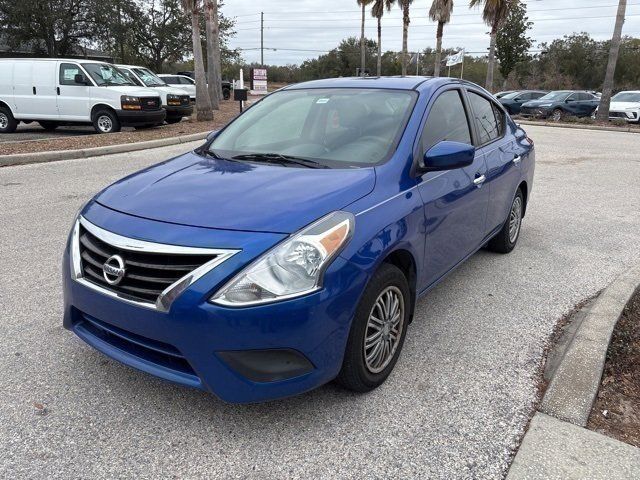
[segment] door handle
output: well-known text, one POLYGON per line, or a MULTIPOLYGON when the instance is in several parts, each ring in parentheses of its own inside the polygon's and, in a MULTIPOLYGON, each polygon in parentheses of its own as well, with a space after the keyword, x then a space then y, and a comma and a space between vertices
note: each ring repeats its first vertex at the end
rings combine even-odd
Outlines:
POLYGON ((519 165, 521 161, 521 157, 520 155, 516 155, 513 159, 513 163, 516 165, 519 165))
POLYGON ((60 95, 60 87, 56 87, 56 91, 57 95, 60 95))
POLYGON ((34 85, 32 88, 33 95, 36 95, 36 88, 34 85))
POLYGON ((474 185, 478 186, 479 187, 486 181, 486 177, 484 174, 480 176, 475 178, 473 181, 474 185))

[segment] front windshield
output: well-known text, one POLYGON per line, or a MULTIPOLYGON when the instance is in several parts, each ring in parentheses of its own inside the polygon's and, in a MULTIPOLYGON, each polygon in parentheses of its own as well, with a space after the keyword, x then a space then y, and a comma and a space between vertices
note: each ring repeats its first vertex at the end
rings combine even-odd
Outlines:
POLYGON ((548 100, 561 101, 567 98, 572 92, 568 91, 555 91, 547 94, 542 97, 539 98, 539 100, 548 100))
POLYGON ((218 156, 226 158, 249 154, 274 154, 306 158, 331 167, 346 167, 371 166, 385 161, 395 149, 412 109, 417 95, 414 91, 371 89, 331 89, 285 90, 269 95, 242 114, 217 136, 210 146, 210 151, 218 156))
POLYGON ((640 92, 620 92, 612 97, 611 101, 620 102, 640 102, 640 92))
POLYGON ((99 87, 100 86, 119 86, 134 85, 124 74, 115 67, 109 64, 93 63, 83 63, 82 65, 99 87))
POLYGON ((167 85, 165 82, 148 69, 144 68, 133 68, 134 71, 146 86, 151 87, 159 86, 163 86, 167 85))

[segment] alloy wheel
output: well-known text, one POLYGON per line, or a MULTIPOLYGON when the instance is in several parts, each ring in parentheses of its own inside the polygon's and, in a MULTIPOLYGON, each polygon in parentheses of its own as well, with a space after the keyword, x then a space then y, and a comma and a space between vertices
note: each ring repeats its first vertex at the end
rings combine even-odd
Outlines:
POLYGON ((518 236, 521 224, 522 216, 522 200, 520 196, 517 196, 514 201, 510 212, 509 221, 509 241, 514 244, 518 236))
POLYGON ((389 286, 382 291, 376 300, 370 312, 365 332, 365 338, 363 349, 366 368, 373 373, 380 373, 387 367, 394 357, 401 339, 404 326, 405 310, 405 304, 403 295, 400 289, 395 286, 389 286))
POLYGON ((0 129, 5 129, 8 127, 9 121, 8 116, 4 113, 0 112, 0 129))
POLYGON ((552 116, 553 121, 559 122, 562 118, 562 112, 558 109, 557 109, 553 111, 552 116))

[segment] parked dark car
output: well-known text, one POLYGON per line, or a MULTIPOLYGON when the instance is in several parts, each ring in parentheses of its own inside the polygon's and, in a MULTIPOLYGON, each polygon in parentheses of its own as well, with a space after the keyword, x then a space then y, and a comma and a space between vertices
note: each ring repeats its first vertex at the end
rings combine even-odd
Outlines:
POLYGON ((549 93, 545 91, 529 90, 522 90, 520 91, 515 91, 504 95, 499 98, 500 103, 503 105, 509 114, 514 115, 520 113, 521 107, 525 102, 538 99, 549 93))
POLYGON ((600 99, 591 93, 584 91, 561 90, 551 92, 537 100, 534 100, 524 103, 521 107, 520 115, 544 118, 550 118, 555 121, 559 121, 566 115, 581 117, 590 116, 598 106, 600 99))

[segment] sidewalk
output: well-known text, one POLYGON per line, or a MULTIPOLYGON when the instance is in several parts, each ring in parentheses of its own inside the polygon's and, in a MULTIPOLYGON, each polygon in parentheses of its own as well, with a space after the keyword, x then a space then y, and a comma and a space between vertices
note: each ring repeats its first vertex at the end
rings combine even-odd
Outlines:
POLYGON ((533 417, 529 429, 507 475, 507 480, 526 479, 604 479, 611 480, 640 478, 640 449, 603 435, 538 412, 533 417))

